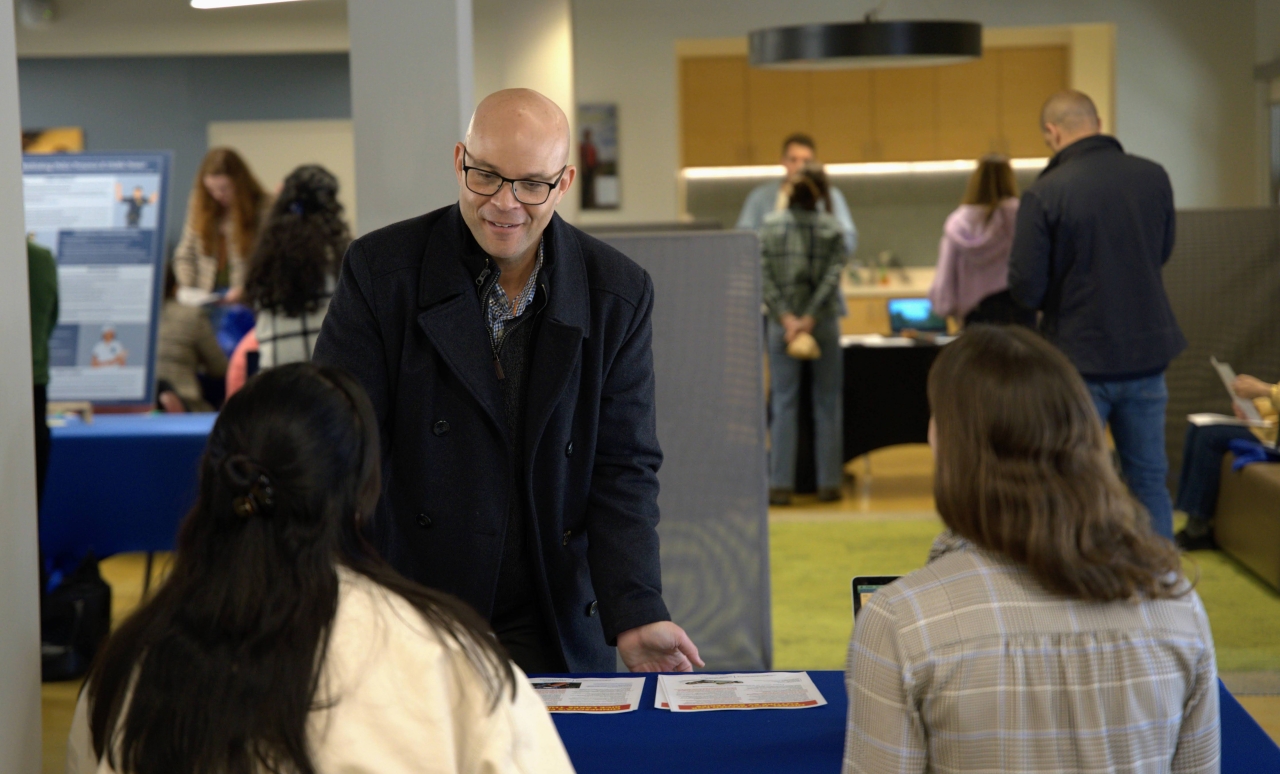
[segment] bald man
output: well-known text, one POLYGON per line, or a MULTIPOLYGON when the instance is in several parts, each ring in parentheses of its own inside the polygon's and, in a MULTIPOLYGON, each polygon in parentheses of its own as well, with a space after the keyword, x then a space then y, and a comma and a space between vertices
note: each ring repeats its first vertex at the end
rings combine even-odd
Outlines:
POLYGON ((460 200, 454 205, 376 231, 352 242, 316 347, 315 360, 345 368, 362 381, 379 416, 383 459, 383 496, 367 530, 378 549, 402 573, 424 585, 456 594, 487 618, 517 664, 527 672, 614 672, 616 650, 631 671, 686 670, 702 665, 695 646, 671 620, 661 595, 658 535, 657 474, 662 455, 656 436, 651 321, 654 293, 649 274, 619 252, 565 223, 554 211, 576 177, 569 162, 569 125, 561 109, 536 91, 508 90, 489 95, 476 109, 464 141, 452 149, 460 200))
POLYGON ((1054 94, 1043 106, 1041 121, 1045 141, 1054 154, 1045 170, 1022 197, 1010 262, 1009 291, 1022 306, 1042 312, 1040 330, 1070 358, 1087 383, 1103 423, 1109 424, 1128 486, 1149 512, 1155 531, 1172 539, 1172 508, 1166 482, 1168 466, 1164 440, 1167 389, 1163 375, 1170 361, 1187 346, 1166 296, 1161 272, 1173 249, 1175 221, 1172 189, 1165 169, 1152 161, 1126 154, 1117 139, 1103 134, 1093 100, 1076 90, 1054 94))

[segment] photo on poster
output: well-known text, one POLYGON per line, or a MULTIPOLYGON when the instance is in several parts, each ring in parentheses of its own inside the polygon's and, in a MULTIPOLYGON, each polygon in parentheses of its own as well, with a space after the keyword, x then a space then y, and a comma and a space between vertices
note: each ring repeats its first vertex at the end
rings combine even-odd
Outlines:
POLYGON ((155 229, 157 221, 157 210, 160 188, 158 175, 121 175, 115 178, 114 198, 117 204, 114 212, 112 227, 117 228, 155 229))
POLYGON ((617 209, 620 205, 620 182, 618 166, 618 132, 616 104, 580 104, 578 108, 578 136, 579 144, 578 185, 581 192, 581 210, 617 209))

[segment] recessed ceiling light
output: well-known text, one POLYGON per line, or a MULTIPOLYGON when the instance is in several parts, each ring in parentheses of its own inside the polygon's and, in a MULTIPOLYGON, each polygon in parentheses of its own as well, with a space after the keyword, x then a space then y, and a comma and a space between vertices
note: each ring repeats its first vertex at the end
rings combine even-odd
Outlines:
POLYGON ((288 2, 298 2, 303 0, 190 0, 190 4, 192 8, 205 10, 208 9, 216 9, 245 6, 260 5, 288 2))

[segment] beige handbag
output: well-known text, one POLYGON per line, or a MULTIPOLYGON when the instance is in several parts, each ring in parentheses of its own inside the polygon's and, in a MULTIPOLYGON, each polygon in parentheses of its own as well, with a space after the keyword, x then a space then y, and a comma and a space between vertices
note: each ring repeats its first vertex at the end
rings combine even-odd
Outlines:
POLYGON ((821 349, 813 336, 806 332, 800 332, 787 347, 787 355, 797 360, 815 360, 821 358, 821 349))

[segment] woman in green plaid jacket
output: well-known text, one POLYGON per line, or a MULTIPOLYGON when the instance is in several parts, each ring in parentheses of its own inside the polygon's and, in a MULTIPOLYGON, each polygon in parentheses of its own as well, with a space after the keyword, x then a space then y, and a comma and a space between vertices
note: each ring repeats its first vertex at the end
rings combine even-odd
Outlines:
POLYGON ((788 180, 783 189, 788 197, 788 207, 767 217, 761 229, 763 296, 768 315, 767 336, 771 381, 771 451, 770 502, 775 505, 789 504, 794 487, 801 363, 787 354, 787 346, 803 333, 812 334, 822 353, 812 364, 817 479, 820 501, 839 500, 842 471, 842 395, 843 369, 839 339, 840 277, 847 259, 839 223, 830 212, 828 182, 821 168, 805 168, 788 180))

